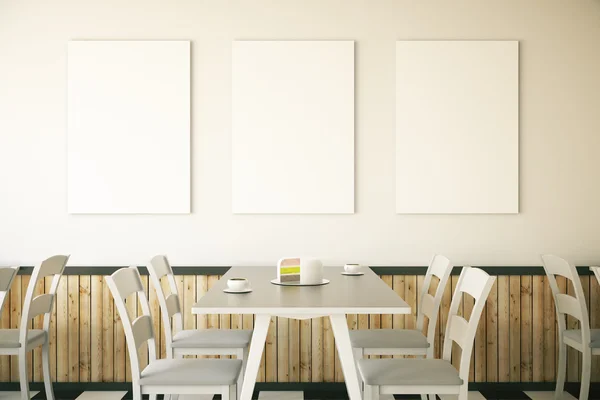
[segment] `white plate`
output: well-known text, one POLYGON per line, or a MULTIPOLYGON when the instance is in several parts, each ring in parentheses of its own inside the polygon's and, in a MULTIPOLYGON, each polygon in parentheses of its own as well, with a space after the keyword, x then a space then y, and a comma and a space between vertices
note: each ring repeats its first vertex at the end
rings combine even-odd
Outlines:
POLYGON ((358 272, 354 273, 348 272, 343 272, 340 274, 350 276, 359 276, 364 275, 364 272, 358 272))
POLYGON ((270 283, 283 286, 316 286, 325 285, 331 282, 327 279, 321 279, 323 280, 319 283, 311 284, 303 284, 298 281, 288 282, 282 282, 277 278, 270 281, 272 282, 270 283))
POLYGON ((252 292, 252 288, 250 288, 244 289, 239 291, 226 288, 227 289, 223 289, 223 292, 233 294, 239 294, 248 293, 252 292))

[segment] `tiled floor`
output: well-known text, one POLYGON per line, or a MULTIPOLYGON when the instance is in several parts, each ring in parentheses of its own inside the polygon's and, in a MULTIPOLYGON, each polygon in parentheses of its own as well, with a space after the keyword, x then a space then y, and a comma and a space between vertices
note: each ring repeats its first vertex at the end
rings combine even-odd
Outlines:
MULTIPOLYGON (((509 400, 516 399, 549 400, 554 400, 554 392, 503 392, 499 393, 475 392, 469 392, 469 400, 509 400)), ((259 394, 258 400, 343 400, 345 397, 336 397, 330 394, 304 392, 263 392, 259 394)), ((56 400, 119 400, 131 398, 131 393, 125 392, 90 392, 79 393, 56 393, 56 400)), ((0 392, 0 400, 20 400, 19 392, 0 392)), ((191 396, 188 395, 184 396, 180 396, 178 400, 213 400, 213 396, 207 395, 203 395, 191 396)), ((32 399, 45 399, 44 393, 31 392, 32 399)), ((395 396, 395 399, 420 399, 420 396, 395 396)), ((564 400, 573 400, 577 398, 567 393, 564 400)), ((382 400, 392 400, 391 396, 382 396, 382 400)), ((590 397, 590 400, 598 398, 596 397, 590 397)), ((448 398, 444 396, 444 400, 448 398)))

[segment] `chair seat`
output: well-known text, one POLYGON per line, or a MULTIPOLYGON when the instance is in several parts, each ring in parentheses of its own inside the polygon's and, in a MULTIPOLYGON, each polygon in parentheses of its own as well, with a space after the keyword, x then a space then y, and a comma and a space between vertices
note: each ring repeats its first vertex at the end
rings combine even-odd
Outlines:
POLYGON ((174 348, 244 348, 248 346, 251 340, 252 334, 252 330, 232 330, 210 329, 202 329, 200 330, 185 330, 179 332, 174 336, 172 346, 174 348))
MULTIPOLYGON (((564 339, 569 339, 577 343, 581 344, 582 342, 581 329, 573 329, 571 330, 567 330, 563 332, 564 339)), ((600 329, 590 329, 590 340, 591 338, 590 348, 600 348, 600 329)))
POLYGON ((242 361, 233 359, 162 359, 151 362, 141 373, 140 384, 143 385, 231 385, 236 382, 242 366, 242 361))
POLYGON ((366 384, 375 386, 392 385, 430 386, 443 385, 455 385, 459 386, 463 384, 463 380, 459 376, 459 374, 452 364, 447 361, 439 359, 362 359, 358 361, 358 367, 363 379, 366 384))
POLYGON ((376 329, 374 330, 356 330, 350 331, 350 337, 353 348, 414 348, 425 349, 430 346, 424 334, 417 330, 412 330, 376 329))
MULTIPOLYGON (((0 329, 0 348, 20 348, 21 344, 19 342, 20 329, 0 329)), ((43 344, 46 340, 47 336, 45 330, 30 329, 32 330, 28 330, 27 337, 27 347, 38 346, 43 344)))

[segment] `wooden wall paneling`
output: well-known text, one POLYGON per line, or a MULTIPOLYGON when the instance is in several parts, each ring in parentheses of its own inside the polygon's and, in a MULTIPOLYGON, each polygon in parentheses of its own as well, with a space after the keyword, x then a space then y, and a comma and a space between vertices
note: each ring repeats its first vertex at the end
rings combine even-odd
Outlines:
POLYGON ((411 308, 411 314, 405 315, 405 329, 416 329, 417 298, 417 277, 413 275, 405 276, 405 300, 411 308))
POLYGON ((90 382, 91 362, 91 298, 90 294, 91 288, 91 276, 87 275, 83 275, 79 277, 79 311, 79 348, 78 362, 79 366, 79 382, 90 382))
MULTIPOLYGON (((205 275, 200 275, 196 277, 196 301, 200 300, 206 293, 208 290, 208 277, 205 275)), ((196 315, 196 321, 197 329, 208 329, 208 315, 203 314, 201 315, 196 315)), ((244 320, 242 318, 242 328, 245 328, 243 324, 244 320)), ((200 358, 207 358, 204 356, 197 356, 200 358)))
MULTIPOLYGON (((43 347, 39 346, 33 350, 33 374, 29 376, 31 381, 38 382, 43 382, 42 361, 42 348, 43 347)), ((45 293, 45 282, 43 278, 37 282, 34 293, 34 297, 45 293)), ((43 322, 44 316, 40 315, 35 318, 32 323, 32 329, 43 329, 43 322)))
MULTIPOLYGON (((393 290, 400 298, 405 299, 405 275, 394 275, 393 278, 393 290)), ((393 329, 404 329, 405 325, 405 314, 394 314, 392 318, 393 322, 393 329)), ((356 329, 359 329, 359 316, 357 316, 356 325, 356 329)))
POLYGON ((521 381, 526 382, 530 382, 532 379, 532 350, 533 346, 532 325, 532 276, 522 276, 521 279, 520 315, 521 341, 521 352, 520 356, 521 360, 521 381))
POLYGON ((289 319, 289 357, 288 355, 289 362, 289 382, 300 382, 300 321, 296 319, 289 319))
POLYGON ((267 335, 265 347, 265 382, 277 382, 278 372, 277 335, 277 318, 271 318, 267 335))
MULTIPOLYGON (((381 329, 393 329, 393 318, 392 314, 385 314, 381 315, 381 329)), ((381 277, 384 282, 391 288, 393 289, 393 276, 391 275, 385 275, 381 277)), ((392 358, 392 356, 382 356, 382 358, 392 358)))
MULTIPOLYGON (((11 329, 11 304, 10 300, 11 294, 9 293, 6 295, 8 296, 1 311, 0 322, 0 329, 11 329)), ((0 382, 9 382, 11 379, 11 361, 9 356, 0 355, 0 382)))
POLYGON ((277 317, 277 342, 278 364, 278 372, 277 376, 278 382, 289 382, 289 322, 288 318, 277 317))
MULTIPOLYGON (((590 306, 589 310, 590 314, 590 326, 592 329, 596 329, 600 328, 600 285, 594 275, 590 279, 590 306)), ((592 356, 592 366, 591 379, 594 383, 600 381, 600 356, 592 356)))
MULTIPOLYGON (((474 345, 475 346, 474 353, 474 381, 479 382, 487 382, 487 307, 483 307, 482 314, 477 329, 474 345)), ((490 293, 488 300, 491 295, 490 293)), ((474 298, 473 300, 472 299, 474 305, 474 298)))
POLYGON ((542 312, 543 316, 543 328, 544 332, 543 339, 544 365, 544 374, 543 381, 552 382, 556 380, 557 352, 557 327, 556 312, 552 292, 547 277, 544 277, 544 290, 543 299, 544 303, 542 312))
MULTIPOLYGON (((312 375, 312 364, 310 359, 312 352, 312 323, 313 319, 300 320, 300 382, 310 382, 312 375)), ((355 314, 353 318, 357 318, 355 314)))
MULTIPOLYGON (((327 317, 325 317, 323 323, 323 382, 335 382, 335 347, 333 333, 331 327, 330 319, 327 317)), ((278 338, 279 342, 282 339, 278 338)))
POLYGON ((69 286, 68 281, 68 276, 62 276, 59 283, 56 297, 57 309, 57 382, 68 382, 70 377, 69 370, 69 330, 69 316, 68 312, 69 298, 69 294, 68 290, 69 286))
POLYGON ((68 332, 68 382, 75 382, 79 381, 79 365, 80 355, 79 330, 80 326, 79 315, 79 295, 80 293, 79 276, 75 275, 64 276, 67 281, 68 300, 67 303, 68 321, 69 321, 67 332, 68 332))
POLYGON ((545 360, 544 347, 544 300, 546 276, 533 276, 532 279, 532 361, 532 381, 537 382, 544 382, 544 364, 547 360, 549 364, 553 364, 554 359, 545 360))
POLYGON ((520 304, 521 300, 521 276, 509 276, 509 283, 510 300, 509 307, 509 343, 510 381, 521 381, 521 351, 520 347, 521 339, 521 308, 520 304))
POLYGON ((115 330, 115 315, 116 311, 114 307, 114 300, 106 282, 105 277, 102 280, 103 295, 102 312, 102 378, 103 382, 115 382, 115 367, 114 369, 115 362, 114 358, 115 352, 114 348, 116 335, 115 330))
POLYGON ((155 338, 155 349, 157 357, 160 357, 161 353, 161 340, 164 340, 163 326, 162 321, 162 317, 158 300, 156 289, 148 278, 148 299, 150 311, 155 338))
POLYGON ((498 382, 510 382, 510 315, 509 311, 510 307, 510 291, 509 276, 499 276, 496 283, 498 292, 498 307, 497 311, 498 321, 498 382))
POLYGON ((485 368, 486 370, 486 382, 498 382, 498 278, 490 291, 486 305, 486 318, 485 322, 486 326, 486 334, 484 338, 485 342, 486 360, 485 368))
MULTIPOLYGON (((183 278, 183 310, 185 314, 184 323, 184 330, 193 330, 197 328, 197 323, 195 315, 192 314, 191 310, 196 301, 196 277, 192 275, 185 275, 183 278)), ((186 356, 186 358, 197 358, 194 356, 186 356)), ((231 317, 229 317, 229 321, 231 322, 231 317)))
MULTIPOLYGON (((208 316, 208 323, 207 328, 210 329, 218 329, 220 326, 220 315, 211 314, 209 315, 208 316)), ((215 275, 209 275, 208 278, 208 289, 209 291, 211 287, 218 282, 219 276, 215 275)), ((212 356, 208 356, 208 358, 216 358, 218 357, 212 356)), ((252 317, 251 315, 250 318, 252 317)))
POLYGON ((115 336, 113 350, 114 358, 114 382, 124 382, 126 377, 126 346, 124 332, 121 320, 121 317, 115 305, 114 307, 113 320, 113 327, 115 336))
POLYGON ((314 318, 312 322, 311 343, 311 382, 322 382, 324 377, 323 370, 324 363, 323 356, 323 333, 324 317, 314 318))
MULTIPOLYGON (((21 279, 21 304, 23 305, 30 280, 31 276, 27 275, 23 275, 21 279)), ((32 352, 27 352, 27 362, 28 380, 31 381, 33 376, 33 356, 32 352)), ((28 323, 28 327, 31 329, 33 327, 31 319, 28 323)), ((19 325, 20 328, 20 322, 19 325)))
MULTIPOLYGON (((22 276, 17 276, 13 282, 9 293, 10 299, 10 329, 18 329, 20 324, 22 306, 21 293, 22 276)), ((15 382, 19 382, 19 375, 18 358, 15 356, 10 356, 11 370, 11 381, 15 382)))
POLYGON ((98 275, 90 276, 90 381, 95 382, 102 382, 103 378, 103 302, 103 277, 98 275))

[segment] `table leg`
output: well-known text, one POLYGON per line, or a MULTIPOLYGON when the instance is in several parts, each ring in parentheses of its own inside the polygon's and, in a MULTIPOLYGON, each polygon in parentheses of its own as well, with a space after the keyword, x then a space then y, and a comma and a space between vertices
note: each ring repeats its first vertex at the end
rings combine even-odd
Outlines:
POLYGON ((254 389, 261 360, 269 327, 271 316, 264 314, 256 315, 251 343, 246 365, 240 398, 239 400, 251 400, 254 389))
POLYGON ((350 340, 349 331, 346 318, 343 314, 330 316, 331 325, 334 336, 337 349, 344 376, 348 394, 350 400, 361 400, 362 398, 352 346, 350 340))

